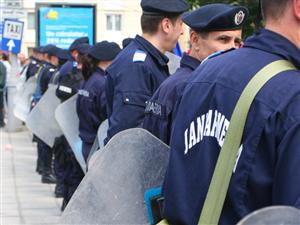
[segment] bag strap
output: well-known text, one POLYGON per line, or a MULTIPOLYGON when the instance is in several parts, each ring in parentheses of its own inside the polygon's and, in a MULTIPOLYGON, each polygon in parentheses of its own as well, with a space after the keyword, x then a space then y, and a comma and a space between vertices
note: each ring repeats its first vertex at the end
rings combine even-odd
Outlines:
POLYGON ((210 224, 217 225, 221 214, 226 196, 230 181, 236 161, 238 151, 240 146, 245 124, 250 107, 256 95, 266 82, 276 75, 284 71, 297 69, 288 61, 284 60, 278 60, 267 65, 263 68, 252 78, 243 91, 236 105, 231 118, 229 127, 222 147, 218 159, 204 204, 198 224, 204 225, 205 224, 210 224))

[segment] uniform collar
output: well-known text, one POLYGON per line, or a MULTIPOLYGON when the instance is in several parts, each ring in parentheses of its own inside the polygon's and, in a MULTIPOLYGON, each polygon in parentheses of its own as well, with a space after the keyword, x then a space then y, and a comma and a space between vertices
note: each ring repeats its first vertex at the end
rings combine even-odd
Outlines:
POLYGON ((103 71, 101 68, 97 67, 95 68, 95 72, 101 74, 101 75, 105 75, 104 69, 103 71))
POLYGON ((142 37, 138 35, 137 34, 134 40, 140 45, 150 54, 163 66, 167 66, 167 64, 169 60, 168 58, 152 45, 152 44, 142 37))
POLYGON ((279 34, 266 29, 262 29, 246 40, 245 45, 245 47, 248 47, 260 49, 267 52, 278 55, 291 62, 299 69, 300 67, 300 50, 294 44, 284 37, 279 34))
POLYGON ((180 67, 186 68, 187 67, 193 70, 195 70, 200 64, 202 62, 197 59, 188 55, 185 52, 180 62, 180 67))

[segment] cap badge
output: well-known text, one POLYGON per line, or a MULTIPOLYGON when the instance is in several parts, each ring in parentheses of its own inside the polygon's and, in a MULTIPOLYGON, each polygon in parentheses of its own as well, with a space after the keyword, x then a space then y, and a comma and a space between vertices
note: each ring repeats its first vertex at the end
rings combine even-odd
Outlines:
POLYGON ((240 12, 236 13, 235 18, 235 23, 236 25, 240 25, 244 20, 245 16, 245 13, 242 11, 238 11, 240 12))

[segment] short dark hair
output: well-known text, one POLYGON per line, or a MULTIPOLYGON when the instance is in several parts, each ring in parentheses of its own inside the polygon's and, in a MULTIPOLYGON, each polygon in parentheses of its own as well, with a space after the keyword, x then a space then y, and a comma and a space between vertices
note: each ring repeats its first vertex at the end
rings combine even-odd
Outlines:
POLYGON ((264 19, 268 19, 270 17, 277 20, 278 19, 282 16, 288 4, 289 3, 292 1, 288 0, 261 0, 261 6, 264 19))
POLYGON ((158 30, 159 23, 165 18, 169 18, 174 26, 174 23, 175 25, 177 19, 179 18, 180 14, 175 14, 157 15, 151 15, 145 14, 143 13, 141 17, 141 24, 142 32, 144 33, 155 34, 158 30))

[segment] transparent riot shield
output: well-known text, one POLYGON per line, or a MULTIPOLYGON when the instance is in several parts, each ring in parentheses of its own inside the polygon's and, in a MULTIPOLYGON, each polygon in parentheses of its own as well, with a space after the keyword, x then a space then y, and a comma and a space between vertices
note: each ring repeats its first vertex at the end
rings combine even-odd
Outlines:
POLYGON ((31 103, 31 99, 35 91, 36 87, 36 79, 35 77, 31 77, 25 82, 23 84, 21 80, 20 83, 18 83, 16 96, 14 102, 15 100, 14 109, 14 115, 19 119, 25 122, 28 115, 30 111, 31 103))
POLYGON ((54 145, 55 138, 61 136, 62 132, 55 118, 55 111, 60 102, 61 101, 57 98, 55 93, 56 89, 56 85, 51 85, 50 83, 47 90, 39 101, 29 114, 26 120, 26 124, 29 129, 38 137, 51 147, 54 145))
POLYGON ((147 213, 144 198, 145 191, 154 187, 159 187, 162 185, 169 157, 169 147, 162 142, 147 131, 140 128, 133 128, 121 132, 115 135, 104 148, 97 152, 98 156, 94 164, 89 170, 68 204, 61 217, 60 224, 148 224, 147 213))
POLYGON ((178 56, 170 52, 166 52, 165 54, 169 59, 168 65, 169 69, 169 73, 171 74, 175 73, 175 72, 180 66, 180 61, 182 59, 178 56))
POLYGON ((62 131, 66 138, 74 153, 76 158, 84 172, 86 171, 86 166, 84 158, 82 152, 82 142, 79 136, 79 120, 76 111, 76 106, 77 94, 76 94, 58 106, 55 112, 55 117, 62 131))
POLYGON ((96 151, 100 149, 104 146, 104 139, 105 139, 107 135, 107 131, 109 126, 108 121, 108 119, 106 119, 106 120, 102 122, 98 129, 97 133, 97 137, 95 141, 94 142, 89 155, 87 161, 89 162, 91 158, 96 151))
POLYGON ((300 224, 300 210, 296 208, 287 206, 272 206, 270 207, 263 208, 261 209, 253 212, 241 220, 237 225, 260 225, 258 224, 267 225, 274 225, 278 224, 283 225, 293 225, 300 224))

